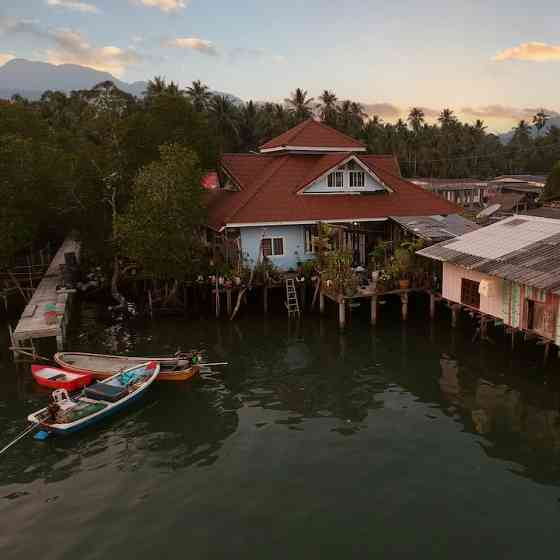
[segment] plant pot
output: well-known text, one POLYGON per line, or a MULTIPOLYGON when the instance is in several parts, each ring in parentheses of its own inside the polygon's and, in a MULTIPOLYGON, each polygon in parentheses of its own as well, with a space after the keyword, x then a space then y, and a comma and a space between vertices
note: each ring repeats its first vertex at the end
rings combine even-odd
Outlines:
POLYGON ((410 280, 408 279, 400 279, 399 282, 399 289, 405 290, 410 288, 410 280))

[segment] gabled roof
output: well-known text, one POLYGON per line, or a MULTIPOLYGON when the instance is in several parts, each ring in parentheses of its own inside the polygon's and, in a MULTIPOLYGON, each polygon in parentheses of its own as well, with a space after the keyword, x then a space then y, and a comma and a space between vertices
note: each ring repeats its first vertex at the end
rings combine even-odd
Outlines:
POLYGON ((359 155, 355 156, 365 165, 392 191, 375 194, 341 194, 331 195, 297 194, 301 188, 348 157, 348 153, 333 154, 283 154, 274 156, 254 154, 225 154, 222 160, 222 170, 238 182, 240 191, 217 189, 208 195, 208 209, 209 225, 217 231, 228 225, 295 222, 312 223, 318 221, 339 221, 385 219, 391 216, 444 215, 457 213, 461 210, 456 206, 403 179, 394 156, 359 155))
POLYGON ((420 255, 459 266, 463 268, 509 280, 536 288, 550 290, 560 295, 560 221, 556 220, 525 215, 517 215, 449 241, 445 241, 419 251, 420 255))
POLYGON ((265 143, 260 148, 261 152, 296 151, 338 151, 342 152, 347 151, 365 151, 366 147, 363 143, 311 118, 265 143))

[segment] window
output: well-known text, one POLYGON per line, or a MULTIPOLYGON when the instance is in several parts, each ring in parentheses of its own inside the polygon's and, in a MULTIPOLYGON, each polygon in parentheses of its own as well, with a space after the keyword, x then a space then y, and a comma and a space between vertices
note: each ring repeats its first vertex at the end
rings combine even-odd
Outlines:
POLYGON ((362 171, 350 171, 349 174, 349 179, 350 187, 364 187, 365 183, 365 173, 362 171))
POLYGON ((263 256, 269 257, 272 256, 280 256, 284 255, 283 238, 279 237, 275 238, 262 238, 262 250, 263 256))
POLYGON ((461 279, 461 303, 478 309, 480 306, 480 302, 479 283, 465 278, 461 279))
POLYGON ((315 251, 313 241, 314 236, 316 236, 317 232, 317 226, 305 226, 304 231, 304 253, 314 253, 315 251))
POLYGON ((342 188, 344 186, 343 181, 344 173, 341 171, 336 171, 329 174, 327 180, 328 187, 338 188, 342 188))

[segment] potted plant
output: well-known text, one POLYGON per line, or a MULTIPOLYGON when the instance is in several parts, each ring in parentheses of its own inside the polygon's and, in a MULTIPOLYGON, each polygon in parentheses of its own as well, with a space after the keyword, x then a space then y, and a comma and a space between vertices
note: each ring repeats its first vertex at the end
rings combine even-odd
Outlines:
POLYGON ((413 254, 410 247, 404 243, 395 249, 394 260, 398 269, 399 277, 398 275, 399 289, 410 289, 410 276, 412 265, 413 254))

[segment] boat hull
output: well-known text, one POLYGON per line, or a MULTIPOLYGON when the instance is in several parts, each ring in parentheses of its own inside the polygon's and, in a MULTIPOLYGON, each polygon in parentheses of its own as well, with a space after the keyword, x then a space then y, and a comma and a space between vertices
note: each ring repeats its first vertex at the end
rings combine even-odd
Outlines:
POLYGON ((142 357, 123 357, 107 355, 101 355, 82 353, 67 353, 61 352, 54 355, 54 359, 59 366, 68 371, 76 373, 91 375, 93 378, 101 380, 112 376, 124 368, 129 367, 134 364, 149 361, 155 361, 162 367, 156 381, 174 381, 178 382, 190 380, 200 372, 200 366, 194 365, 186 369, 174 371, 164 371, 165 364, 171 364, 176 360, 172 358, 142 357), (91 365, 87 366, 81 362, 88 361, 94 363, 97 356, 106 364, 97 367, 91 365), (75 363, 66 360, 68 355, 75 357, 75 363))
POLYGON ((53 379, 44 375, 46 371, 62 375, 69 372, 61 369, 32 365, 31 369, 33 377, 38 384, 49 389, 59 389, 63 388, 70 392, 75 392, 92 383, 93 379, 93 375, 86 373, 70 372, 76 378, 72 379, 53 379))

